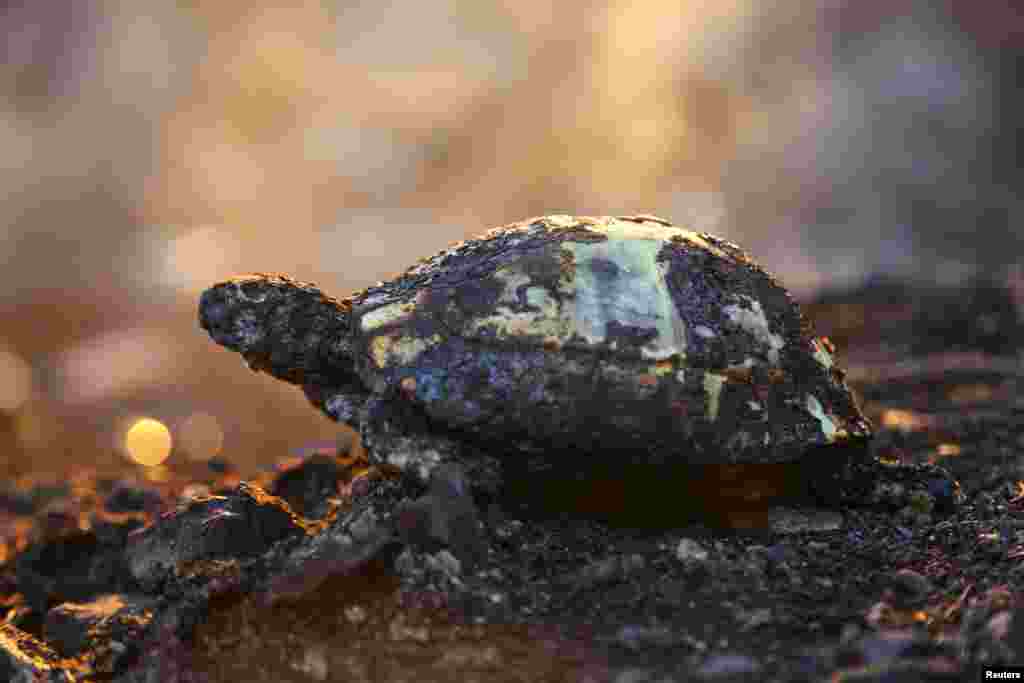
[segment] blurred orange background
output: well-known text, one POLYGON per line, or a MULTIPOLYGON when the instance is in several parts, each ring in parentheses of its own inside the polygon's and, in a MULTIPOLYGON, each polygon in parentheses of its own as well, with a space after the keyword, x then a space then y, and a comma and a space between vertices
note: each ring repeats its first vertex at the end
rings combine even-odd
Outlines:
POLYGON ((249 468, 335 440, 343 430, 310 408, 298 389, 246 370, 239 357, 215 346, 196 324, 196 296, 210 283, 244 271, 280 271, 318 284, 335 296, 366 286, 455 241, 497 225, 544 213, 607 214, 652 213, 738 241, 800 296, 883 272, 948 282, 982 271, 1020 273, 1018 150, 1022 106, 1017 86, 1024 27, 1012 3, 832 0, 682 2, 582 1, 363 3, 117 2, 42 3, 23 0, 0 5, 0 287, 0 462, 6 475, 83 464, 126 468, 149 452, 202 461, 218 453, 249 468))

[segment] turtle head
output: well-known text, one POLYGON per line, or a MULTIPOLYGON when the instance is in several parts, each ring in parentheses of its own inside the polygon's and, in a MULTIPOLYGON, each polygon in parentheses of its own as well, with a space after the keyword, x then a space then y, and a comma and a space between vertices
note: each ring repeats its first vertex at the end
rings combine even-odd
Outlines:
POLYGON ((313 383, 324 385, 349 383, 354 377, 350 331, 351 306, 325 295, 318 288, 280 275, 254 274, 238 277, 216 284, 202 293, 199 303, 199 323, 217 343, 242 355, 252 370, 263 371, 288 382, 304 385, 313 383))

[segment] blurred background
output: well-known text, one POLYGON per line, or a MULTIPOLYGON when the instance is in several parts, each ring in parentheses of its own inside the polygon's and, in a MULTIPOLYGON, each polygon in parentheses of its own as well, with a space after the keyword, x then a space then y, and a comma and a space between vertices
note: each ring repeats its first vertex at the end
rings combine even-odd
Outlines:
POLYGON ((885 273, 950 284, 980 272, 1021 280, 1020 179, 1024 20, 1011 0, 719 0, 713 3, 622 0, 359 2, 310 2, 286 8, 254 2, 82 1, 54 3, 15 0, 0 4, 0 460, 3 476, 82 464, 124 469, 132 459, 204 461, 217 454, 248 468, 334 442, 343 431, 309 406, 298 389, 246 370, 239 357, 215 346, 196 324, 196 295, 213 282, 243 271, 281 271, 343 296, 485 228, 544 213, 607 214, 652 213, 738 241, 800 296, 885 273))

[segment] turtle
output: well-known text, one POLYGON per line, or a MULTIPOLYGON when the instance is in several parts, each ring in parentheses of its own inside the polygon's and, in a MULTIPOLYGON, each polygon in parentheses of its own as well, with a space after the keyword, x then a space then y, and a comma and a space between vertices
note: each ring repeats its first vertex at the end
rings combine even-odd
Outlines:
POLYGON ((339 300, 287 276, 261 273, 236 277, 214 285, 200 295, 199 322, 215 342, 242 355, 250 368, 301 386, 310 402, 326 415, 359 431, 369 461, 425 484, 439 464, 459 463, 475 490, 494 494, 511 470, 538 474, 640 464, 657 473, 679 466, 744 467, 797 466, 811 483, 837 477, 845 463, 868 463, 872 429, 834 356, 834 346, 814 331, 787 290, 735 243, 649 215, 593 217, 549 214, 496 228, 423 259, 397 276, 339 300))

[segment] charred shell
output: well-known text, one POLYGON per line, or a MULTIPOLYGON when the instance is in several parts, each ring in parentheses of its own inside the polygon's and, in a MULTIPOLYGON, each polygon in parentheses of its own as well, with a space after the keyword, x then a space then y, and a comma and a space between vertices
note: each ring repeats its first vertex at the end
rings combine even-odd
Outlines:
POLYGON ((217 341, 242 352, 253 366, 304 386, 310 399, 333 418, 358 426, 371 399, 401 410, 415 429, 484 445, 491 451, 538 453, 554 458, 566 451, 606 454, 632 461, 717 464, 794 462, 813 447, 863 441, 871 431, 832 357, 829 342, 815 337, 788 292, 734 243, 650 216, 609 217, 546 216, 498 228, 424 260, 393 279, 337 302, 312 287, 274 276, 254 276, 217 285, 205 294, 200 316, 217 341), (232 324, 225 323, 224 310, 233 312, 232 324))

